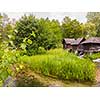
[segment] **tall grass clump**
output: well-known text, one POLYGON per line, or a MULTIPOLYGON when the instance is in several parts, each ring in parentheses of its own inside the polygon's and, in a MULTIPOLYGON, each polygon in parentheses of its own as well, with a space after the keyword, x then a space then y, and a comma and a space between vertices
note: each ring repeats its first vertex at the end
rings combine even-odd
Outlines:
POLYGON ((25 56, 21 57, 21 62, 22 60, 25 64, 26 63, 31 66, 31 67, 34 71, 39 72, 45 75, 49 75, 49 76, 51 75, 58 78, 68 80, 86 81, 94 81, 95 79, 95 67, 94 63, 93 63, 89 60, 82 58, 80 58, 73 54, 68 52, 61 49, 57 49, 48 51, 47 52, 45 55, 39 55, 28 57, 30 56, 25 56))
POLYGON ((85 58, 88 59, 93 60, 99 58, 100 58, 100 52, 98 53, 94 53, 90 55, 90 54, 85 55, 85 58))

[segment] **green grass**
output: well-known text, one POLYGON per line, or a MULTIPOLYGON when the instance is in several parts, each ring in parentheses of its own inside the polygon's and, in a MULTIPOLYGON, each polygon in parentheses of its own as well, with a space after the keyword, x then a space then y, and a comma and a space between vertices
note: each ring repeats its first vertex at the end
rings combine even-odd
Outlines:
POLYGON ((15 76, 24 69, 27 71, 27 67, 28 67, 34 72, 39 73, 48 77, 49 76, 53 78, 64 80, 68 80, 68 81, 72 80, 72 82, 76 81, 81 82, 85 81, 93 82, 95 81, 96 69, 95 64, 89 59, 80 58, 74 54, 69 52, 62 49, 53 49, 48 51, 44 54, 39 55, 29 56, 24 55, 24 56, 20 54, 20 51, 12 51, 2 52, 0 56, 0 85, 1 87, 4 81, 9 75, 13 77, 15 76))
POLYGON ((47 53, 43 55, 29 56, 31 57, 27 56, 24 56, 20 58, 20 61, 31 66, 32 70, 36 71, 34 72, 39 72, 43 74, 44 75, 46 75, 55 77, 66 80, 70 80, 87 81, 94 81, 95 79, 95 67, 94 62, 93 64, 90 60, 86 59, 81 59, 75 55, 66 51, 65 51, 62 49, 57 49, 53 50, 47 51, 47 53))
POLYGON ((100 53, 94 53, 90 55, 89 54, 85 55, 85 58, 88 59, 93 60, 99 58, 100 58, 100 53))

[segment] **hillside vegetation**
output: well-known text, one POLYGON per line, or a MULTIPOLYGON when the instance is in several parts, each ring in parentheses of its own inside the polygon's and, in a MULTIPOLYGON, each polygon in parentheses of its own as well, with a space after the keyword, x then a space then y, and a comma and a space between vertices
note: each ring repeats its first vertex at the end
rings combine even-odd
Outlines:
POLYGON ((29 57, 30 56, 25 56, 21 57, 21 61, 22 61, 30 66, 35 72, 39 72, 45 75, 57 77, 61 79, 73 80, 84 81, 94 81, 95 79, 95 65, 89 60, 82 58, 84 59, 81 59, 75 55, 66 51, 65 51, 61 49, 54 49, 56 50, 51 50, 46 53, 47 54, 42 55, 38 55, 29 57))
POLYGON ((77 39, 78 38, 85 37, 86 39, 90 37, 99 37, 100 35, 100 13, 98 12, 89 12, 91 13, 87 13, 87 22, 85 23, 81 23, 77 20, 76 19, 72 19, 66 15, 62 22, 57 21, 59 20, 54 19, 50 20, 49 18, 37 18, 37 17, 32 15, 32 14, 28 15, 24 15, 18 20, 11 20, 5 13, 1 14, 0 15, 0 86, 37 86, 39 83, 42 87, 42 85, 39 80, 38 80, 33 76, 37 74, 46 77, 66 81, 64 80, 75 82, 75 81, 80 82, 88 82, 86 81, 93 83, 95 82, 96 72, 96 65, 91 61, 94 59, 100 57, 100 54, 87 55, 83 58, 80 58, 74 54, 62 49, 62 39, 65 38, 73 38, 77 39), (28 74, 30 73, 29 72, 34 73, 36 74, 32 75, 28 74), (13 85, 9 85, 8 82, 13 83, 13 85))

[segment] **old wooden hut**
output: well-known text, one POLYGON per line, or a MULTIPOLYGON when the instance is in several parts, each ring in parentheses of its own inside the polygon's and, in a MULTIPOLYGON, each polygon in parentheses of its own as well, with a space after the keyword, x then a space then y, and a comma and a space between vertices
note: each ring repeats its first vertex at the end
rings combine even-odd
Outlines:
POLYGON ((64 49, 68 49, 73 51, 73 52, 77 51, 77 50, 80 46, 80 45, 84 40, 85 42, 85 38, 80 38, 76 39, 70 38, 64 38, 62 42, 63 46, 64 49))
POLYGON ((77 39, 71 43, 72 48, 73 52, 77 51, 79 49, 82 42, 85 41, 85 38, 79 38, 77 39))
POLYGON ((100 37, 92 37, 88 39, 81 43, 80 48, 79 46, 78 51, 83 52, 90 52, 88 53, 96 52, 100 52, 100 37))
POLYGON ((63 40, 62 39, 63 49, 67 49, 71 50, 72 48, 71 43, 72 43, 76 40, 72 38, 65 38, 63 40))

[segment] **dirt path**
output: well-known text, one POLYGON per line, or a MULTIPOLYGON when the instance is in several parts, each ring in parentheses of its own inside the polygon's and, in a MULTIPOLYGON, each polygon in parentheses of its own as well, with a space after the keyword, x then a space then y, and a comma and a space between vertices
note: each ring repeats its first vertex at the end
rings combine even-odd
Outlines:
MULTIPOLYGON (((28 83, 29 84, 29 82, 34 82, 31 84, 35 84, 31 86, 41 86, 54 87, 52 86, 57 87, 61 87, 66 86, 66 84, 60 80, 55 79, 47 76, 42 75, 38 73, 36 73, 30 70, 28 70, 28 71, 20 73, 17 77, 18 77, 17 80, 18 81, 21 83, 27 83, 26 84, 28 83), (24 82, 23 78, 26 78, 24 82)), ((22 86, 24 84, 20 85, 22 86)), ((28 85, 27 85, 27 86, 28 86, 28 85)))
POLYGON ((53 86, 58 87, 66 86, 66 84, 61 81, 59 81, 59 80, 48 77, 35 73, 32 73, 35 77, 37 79, 44 84, 46 85, 44 86, 48 86, 51 87, 53 86))
MULTIPOLYGON (((34 77, 34 80, 35 78, 38 82, 43 84, 43 86, 52 87, 84 87, 91 86, 91 84, 87 83, 83 84, 85 83, 72 82, 68 81, 64 81, 50 77, 42 75, 38 73, 33 72, 33 71, 30 70, 24 73, 27 73, 25 74, 27 78, 28 75, 29 78, 34 77)), ((21 75, 22 77, 22 74, 21 75)))
POLYGON ((97 68, 96 74, 96 78, 97 84, 95 85, 100 87, 100 68, 97 68))

